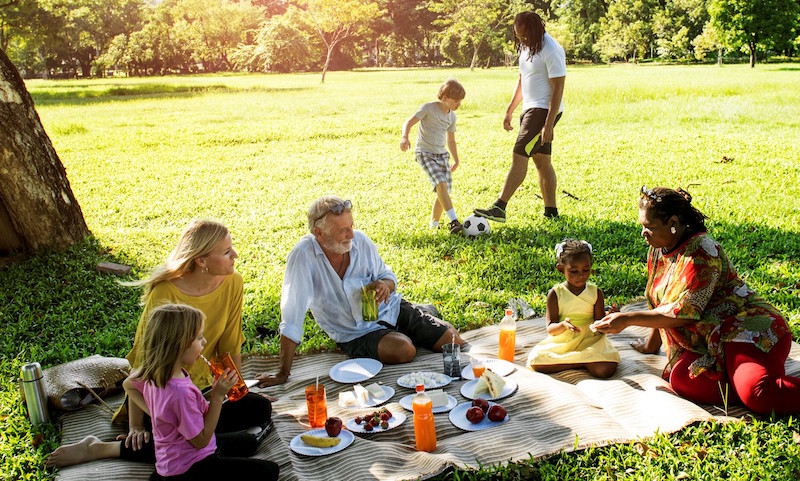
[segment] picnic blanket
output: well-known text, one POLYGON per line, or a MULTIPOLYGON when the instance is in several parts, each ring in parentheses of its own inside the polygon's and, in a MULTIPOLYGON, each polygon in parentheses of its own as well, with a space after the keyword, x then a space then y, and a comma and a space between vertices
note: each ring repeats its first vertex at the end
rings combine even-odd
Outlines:
MULTIPOLYGON (((434 453, 418 452, 414 448, 413 416, 399 405, 398 400, 413 391, 396 385, 398 377, 413 371, 442 371, 442 355, 420 348, 413 363, 385 367, 367 383, 378 382, 395 388, 396 393, 386 405, 390 410, 404 412, 408 417, 402 425, 384 432, 366 435, 356 434, 354 443, 337 454, 320 457, 298 455, 288 448, 292 438, 308 429, 304 390, 317 377, 326 386, 328 415, 341 417, 344 422, 374 409, 353 410, 339 407, 338 393, 353 387, 330 380, 328 373, 334 365, 346 359, 343 353, 326 353, 295 357, 290 379, 285 385, 256 390, 279 398, 273 405, 275 428, 261 444, 256 457, 273 460, 281 466, 281 480, 327 480, 331 479, 380 480, 422 479, 440 473, 447 465, 476 466, 545 457, 559 452, 648 438, 658 432, 673 432, 695 421, 726 417, 722 407, 699 406, 675 395, 661 376, 666 360, 664 355, 643 355, 632 349, 629 342, 646 334, 646 329, 631 328, 611 338, 621 355, 621 362, 615 375, 607 380, 594 379, 583 371, 567 371, 552 376, 530 371, 523 367, 530 349, 546 335, 544 318, 517 322, 515 363, 518 369, 508 376, 519 384, 518 391, 500 402, 509 412, 509 422, 483 431, 468 432, 453 426, 446 413, 435 415, 437 449, 434 453)), ((61 469, 56 478, 61 481, 127 479, 145 481, 153 470, 153 466, 116 460, 101 460, 61 469)), ((110 415, 97 404, 61 417, 63 444, 75 442, 90 434, 109 441, 124 431, 109 423, 110 415)), ((499 328, 495 325, 463 333, 469 355, 496 357, 499 328)), ((277 358, 249 357, 243 363, 244 377, 251 378, 260 372, 277 370, 277 358)), ((786 372, 800 376, 800 345, 793 343, 786 372)), ((461 403, 467 401, 459 392, 464 381, 455 381, 443 388, 461 403)), ((747 410, 733 407, 727 416, 742 416, 747 410)), ((112 398, 112 406, 121 402, 112 398)))

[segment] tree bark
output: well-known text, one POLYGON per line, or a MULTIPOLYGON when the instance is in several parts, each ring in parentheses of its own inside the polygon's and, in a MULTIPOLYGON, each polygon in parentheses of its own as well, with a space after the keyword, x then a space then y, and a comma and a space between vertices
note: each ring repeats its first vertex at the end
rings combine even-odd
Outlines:
POLYGON ((65 170, 42 125, 31 98, 18 71, 3 51, 0 51, 0 197, 5 205, 10 223, 19 243, 17 247, 0 245, 0 250, 20 250, 31 252, 47 247, 62 248, 82 240, 89 234, 80 208, 72 192, 65 170))

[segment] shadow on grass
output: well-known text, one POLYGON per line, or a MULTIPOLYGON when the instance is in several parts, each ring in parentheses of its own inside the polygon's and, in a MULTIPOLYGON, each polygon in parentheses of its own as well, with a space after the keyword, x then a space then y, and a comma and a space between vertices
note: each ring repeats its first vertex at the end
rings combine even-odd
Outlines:
POLYGON ((75 85, 48 87, 42 90, 31 92, 32 96, 36 105, 82 105, 95 102, 135 100, 146 97, 156 97, 185 98, 203 95, 207 93, 234 92, 261 92, 265 93, 302 91, 309 89, 298 87, 277 88, 257 87, 239 88, 222 84, 200 85, 174 85, 155 83, 128 85, 110 84, 99 84, 107 88, 95 89, 98 84, 93 84, 84 88, 75 85))

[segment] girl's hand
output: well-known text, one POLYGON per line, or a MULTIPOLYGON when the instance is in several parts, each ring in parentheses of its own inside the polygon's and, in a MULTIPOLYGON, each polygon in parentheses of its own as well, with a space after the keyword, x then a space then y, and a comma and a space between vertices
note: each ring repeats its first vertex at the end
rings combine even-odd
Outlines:
POLYGON ((224 399, 227 394, 230 390, 238 381, 238 376, 235 370, 227 369, 217 378, 213 382, 211 395, 212 401, 215 397, 220 400, 224 399))
POLYGON ((593 323, 594 330, 606 334, 617 334, 627 327, 626 315, 623 313, 610 313, 601 319, 593 323))
POLYGON ((130 426, 128 435, 122 434, 118 435, 116 439, 119 440, 124 440, 125 448, 130 448, 134 451, 140 450, 150 439, 150 432, 146 430, 143 426, 130 426))
POLYGON ((576 326, 574 326, 569 318, 565 318, 565 320, 561 322, 562 325, 565 329, 576 333, 581 332, 581 329, 576 326))

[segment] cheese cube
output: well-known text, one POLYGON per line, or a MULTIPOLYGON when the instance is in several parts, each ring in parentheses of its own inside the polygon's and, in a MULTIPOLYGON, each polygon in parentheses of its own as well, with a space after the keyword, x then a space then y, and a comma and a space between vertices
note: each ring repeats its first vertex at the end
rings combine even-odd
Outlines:
POLYGON ((354 387, 355 396, 358 401, 364 404, 368 402, 369 392, 364 387, 357 383, 354 387))
POLYGON ((383 388, 378 384, 377 383, 373 383, 367 386, 366 385, 366 389, 373 398, 379 398, 383 397, 385 393, 383 388))
POLYGON ((359 404, 358 403, 354 393, 349 391, 339 393, 339 404, 345 407, 355 406, 359 404))
POLYGON ((426 393, 432 402, 432 406, 435 407, 446 406, 448 403, 447 395, 443 390, 439 389, 439 390, 426 391, 426 393))

